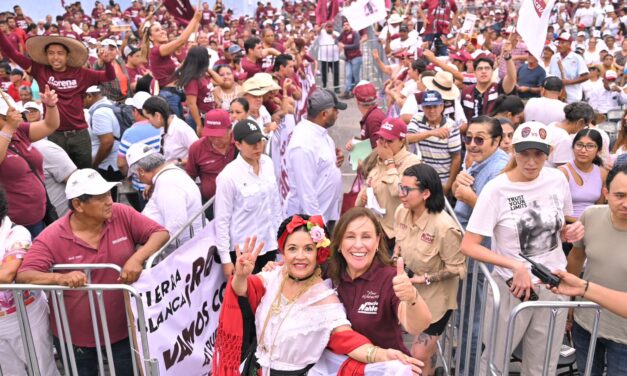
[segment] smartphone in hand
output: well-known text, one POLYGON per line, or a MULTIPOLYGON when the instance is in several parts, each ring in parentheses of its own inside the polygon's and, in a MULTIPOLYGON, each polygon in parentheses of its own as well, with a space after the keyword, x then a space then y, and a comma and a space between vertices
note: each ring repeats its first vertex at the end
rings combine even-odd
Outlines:
MULTIPOLYGON (((540 299, 533 289, 532 287, 530 290, 530 292, 529 299, 526 301, 536 301, 540 299)), ((506 283, 508 287, 511 287, 513 280, 513 278, 511 278, 507 280, 506 283)), ((519 298, 522 302, 522 298, 518 297, 516 298, 519 298)), ((512 294, 513 296, 513 293, 512 294)))

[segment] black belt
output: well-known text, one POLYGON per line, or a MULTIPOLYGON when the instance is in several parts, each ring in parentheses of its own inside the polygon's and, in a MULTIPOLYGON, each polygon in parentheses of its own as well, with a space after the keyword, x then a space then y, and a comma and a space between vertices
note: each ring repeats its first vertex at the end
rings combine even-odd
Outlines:
POLYGON ((288 371, 270 369, 270 376, 303 376, 307 375, 308 371, 315 365, 311 364, 306 367, 300 370, 288 371))
POLYGON ((175 87, 169 86, 159 89, 162 91, 167 91, 176 94, 180 94, 180 91, 175 87))

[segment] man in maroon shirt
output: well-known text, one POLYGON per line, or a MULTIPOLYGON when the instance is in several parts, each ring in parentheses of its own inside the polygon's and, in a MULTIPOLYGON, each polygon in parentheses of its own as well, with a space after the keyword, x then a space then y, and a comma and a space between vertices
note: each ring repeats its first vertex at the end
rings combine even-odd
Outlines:
MULTIPOLYGON (((194 179, 200 176, 201 184, 201 192, 203 201, 207 201, 215 195, 216 189, 216 179, 218 175, 224 168, 229 163, 235 159, 235 147, 232 141, 231 132, 231 122, 228 112, 222 109, 209 111, 206 115, 204 127, 202 133, 202 137, 191 145, 189 149, 188 161, 185 167, 187 173, 194 179)), ((213 219, 213 205, 206 212, 207 219, 213 219)))
POLYGON ((274 31, 271 27, 265 27, 262 31, 261 35, 262 39, 263 56, 262 64, 262 68, 266 71, 271 70, 274 64, 274 60, 276 56, 286 51, 282 44, 276 41, 276 35, 274 31))
POLYGON ((257 73, 262 72, 263 46, 262 48, 261 40, 255 37, 251 37, 246 40, 244 44, 245 56, 241 60, 241 66, 243 70, 247 75, 247 78, 251 78, 257 73))
MULTIPOLYGON (((353 93, 357 102, 357 106, 362 116, 360 123, 361 129, 359 140, 369 140, 373 149, 377 146, 377 140, 379 137, 377 134, 386 115, 377 105, 377 94, 375 86, 371 83, 367 81, 361 81, 354 89, 353 93)), ((346 144, 346 148, 348 151, 352 150, 352 140, 346 144)))
MULTIPOLYGON (((18 283, 80 287, 87 284, 87 276, 81 271, 49 272, 54 264, 99 263, 111 263, 122 267, 122 273, 109 269, 91 272, 92 282, 101 284, 132 283, 139 278, 145 260, 164 245, 170 236, 163 227, 126 205, 112 203, 110 190, 116 184, 105 181, 94 169, 82 169, 74 172, 68 179, 65 192, 71 211, 48 227, 37 237, 25 257, 16 277, 18 283)), ((66 311, 79 375, 89 375, 94 373, 97 353, 87 295, 79 291, 68 291, 64 293, 65 307, 72 307, 66 311)), ((130 348, 124 298, 121 292, 103 294, 106 316, 116 374, 125 375, 132 374, 132 355, 130 348)), ((62 351, 57 338, 59 329, 51 313, 51 326, 57 351, 62 351)))
POLYGON ((80 42, 71 38, 56 36, 39 36, 29 38, 26 44, 26 49, 30 56, 30 59, 18 52, 7 39, 4 34, 0 33, 0 52, 14 61, 37 81, 40 88, 48 86, 56 92, 59 99, 58 103, 61 121, 61 125, 58 130, 48 137, 50 141, 54 142, 63 148, 78 167, 83 168, 91 166, 91 143, 83 110, 82 97, 88 87, 116 79, 115 69, 111 63, 115 55, 105 50, 99 51, 99 56, 105 64, 105 71, 95 71, 81 68, 87 59, 88 53, 86 47, 80 42))
POLYGON ((451 26, 457 23, 457 13, 458 9, 454 0, 425 0, 419 9, 419 13, 422 19, 427 19, 427 23, 425 30, 424 41, 430 42, 429 49, 433 49, 435 44, 435 52, 437 56, 444 56, 448 55, 447 45, 440 39, 440 35, 445 35, 449 33, 451 26), (427 10, 427 16, 424 15, 423 10, 427 10))
MULTIPOLYGON (((298 86, 294 80, 295 72, 295 62, 292 56, 288 54, 279 54, 275 60, 273 69, 275 78, 278 79, 280 87, 284 87, 285 79, 290 79, 288 88, 286 88, 288 96, 292 97, 296 100, 300 100, 302 97, 302 89, 298 86)), ((280 93, 278 97, 282 97, 280 93)))
POLYGON ((338 96, 343 99, 348 99, 352 97, 351 91, 360 80, 360 71, 363 60, 360 48, 360 38, 359 33, 352 29, 348 21, 344 21, 343 24, 342 32, 336 40, 341 51, 343 50, 346 58, 345 63, 345 91, 342 95, 338 96))
POLYGON ((23 46, 18 36, 10 30, 6 20, 0 20, 0 34, 4 35, 12 47, 17 50, 21 53, 23 53, 23 46))
POLYGON ((33 22, 31 18, 24 15, 23 11, 19 5, 14 5, 13 9, 14 9, 16 24, 17 22, 17 26, 23 30, 27 29, 29 24, 32 24, 33 22))

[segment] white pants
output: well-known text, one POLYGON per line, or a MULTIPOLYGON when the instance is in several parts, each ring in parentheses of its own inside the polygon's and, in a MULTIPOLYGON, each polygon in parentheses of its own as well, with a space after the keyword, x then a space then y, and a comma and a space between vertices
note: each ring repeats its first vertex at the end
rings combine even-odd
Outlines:
MULTIPOLYGON (((34 302, 27 306, 28 317, 40 371, 42 376, 59 376, 53 354, 53 345, 52 338, 49 326, 49 308, 43 295, 39 295, 34 302)), ((3 375, 18 376, 27 375, 26 368, 26 359, 18 320, 16 312, 7 316, 0 317, 0 365, 3 375)))
MULTIPOLYGON (((556 317, 552 342, 549 349, 546 348, 551 309, 547 308, 527 309, 521 312, 517 316, 512 345, 512 352, 522 343, 523 355, 521 376, 535 376, 543 374, 544 359, 546 352, 550 350, 550 357, 548 375, 555 375, 567 317, 567 309, 559 309, 556 317)), ((501 298, 499 314, 497 321, 497 334, 493 362, 498 371, 502 373, 505 361, 509 362, 511 354, 505 354, 508 318, 513 308, 522 302, 510 292, 504 280, 493 272, 492 276, 498 286, 501 298)), ((492 291, 488 289, 488 298, 486 304, 483 333, 483 343, 488 343, 492 329, 491 324, 494 301, 492 291)), ((568 298, 555 294, 546 289, 544 285, 533 285, 534 290, 538 296, 540 301, 564 301, 568 298)), ((485 375, 487 368, 487 350, 481 356, 481 367, 480 375, 485 375)))

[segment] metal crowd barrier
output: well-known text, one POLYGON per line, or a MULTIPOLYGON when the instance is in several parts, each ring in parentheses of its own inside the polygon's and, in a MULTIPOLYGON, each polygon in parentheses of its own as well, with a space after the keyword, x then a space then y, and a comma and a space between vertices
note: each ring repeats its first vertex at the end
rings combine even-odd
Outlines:
MULTIPOLYGON (((132 357, 132 363, 134 375, 144 375, 153 376, 158 375, 157 360, 150 357, 143 307, 139 293, 135 288, 125 284, 91 284, 91 273, 95 270, 111 269, 119 273, 122 269, 116 264, 60 264, 53 266, 51 270, 82 270, 86 274, 88 282, 86 286, 75 288, 53 285, 15 284, 0 284, 0 290, 13 291, 16 307, 16 312, 24 348, 28 374, 36 376, 41 375, 26 307, 23 300, 25 291, 39 291, 49 293, 58 333, 58 339, 62 348, 60 355, 65 375, 78 375, 67 312, 64 301, 64 291, 86 291, 89 299, 90 314, 95 339, 98 362, 98 368, 101 375, 105 375, 105 368, 102 345, 105 349, 109 375, 115 376, 114 363, 108 329, 106 307, 104 306, 103 293, 117 291, 125 294, 125 304, 127 312, 129 339, 132 357), (137 322, 139 326, 144 362, 144 372, 139 368, 135 357, 138 352, 134 347, 136 338, 134 326, 137 322), (130 303, 129 297, 137 301, 138 317, 130 317, 130 303), (102 328, 98 327, 97 318, 99 314, 102 328), (100 328, 104 341, 103 345, 100 340, 100 328)), ((2 374, 0 365, 0 376, 2 374)))
MULTIPOLYGON (((553 340, 556 316, 559 309, 571 308, 592 309, 596 310, 595 318, 591 335, 586 362, 586 368, 583 376, 590 376, 598 333, 598 329, 601 312, 601 307, 595 303, 591 302, 569 301, 570 302, 548 301, 527 301, 516 306, 510 313, 508 322, 505 352, 506 358, 502 375, 509 375, 509 358, 508 354, 512 354, 512 344, 515 327, 515 321, 519 313, 525 310, 541 308, 551 308, 551 315, 549 323, 546 345, 547 350, 545 354, 543 366, 543 376, 548 376, 548 370, 550 359, 550 345, 553 340)), ((498 375, 495 369, 491 369, 493 374, 498 375)), ((581 374, 581 369, 578 373, 581 374)))
POLYGON ((170 253, 179 247, 181 243, 181 237, 185 234, 185 230, 189 231, 190 240, 194 236, 193 223, 200 215, 203 229, 207 225, 207 220, 205 216, 205 211, 215 202, 215 196, 206 202, 198 212, 194 215, 174 234, 170 238, 161 248, 147 259, 145 263, 145 268, 149 269, 153 267, 170 253))

